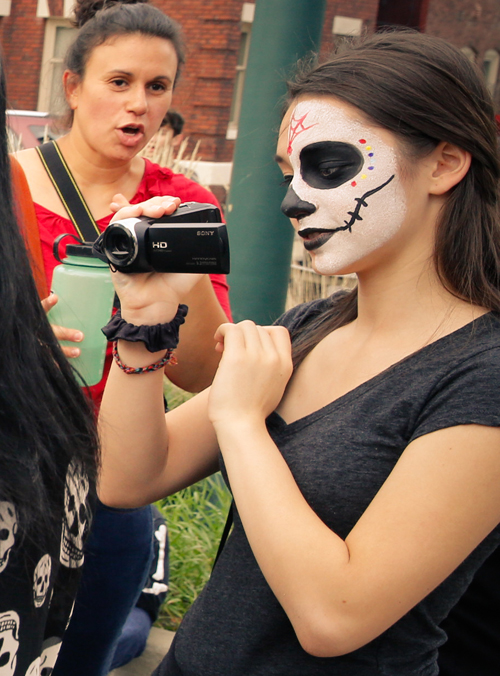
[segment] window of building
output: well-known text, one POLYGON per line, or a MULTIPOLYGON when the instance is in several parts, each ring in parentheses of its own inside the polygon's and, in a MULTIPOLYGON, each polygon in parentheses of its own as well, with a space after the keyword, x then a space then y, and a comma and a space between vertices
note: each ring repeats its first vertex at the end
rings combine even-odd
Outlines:
POLYGON ((462 53, 468 58, 470 62, 475 63, 476 61, 477 55, 474 49, 468 46, 464 46, 466 47, 461 48, 462 53))
POLYGON ((333 22, 332 32, 334 35, 350 37, 362 35, 363 22, 362 19, 342 16, 335 16, 333 22))
MULTIPOLYGON (((49 0, 37 0, 37 5, 36 16, 39 18, 48 18, 51 16, 51 12, 49 4, 49 0)), ((72 17, 75 3, 75 0, 63 0, 62 15, 57 15, 62 17, 67 18, 72 17)))
POLYGON ((10 16, 11 8, 11 0, 0 0, 0 16, 10 16))
POLYGON ((249 52, 251 35, 251 31, 254 15, 255 5, 252 3, 243 3, 241 23, 241 34, 236 71, 236 76, 229 121, 226 138, 232 140, 237 138, 238 121, 240 116, 243 93, 244 84, 249 52))
POLYGON ((485 78, 486 84, 493 97, 494 95, 497 81, 500 58, 499 53, 493 49, 489 49, 484 54, 482 70, 485 78))
POLYGON ((69 46, 77 34, 77 29, 72 27, 68 19, 54 19, 48 18, 46 22, 44 45, 42 60, 38 106, 38 110, 56 112, 62 107, 62 90, 61 83, 64 65, 64 57, 69 46))
POLYGON ((377 27, 382 28, 386 26, 399 25, 410 27, 424 32, 426 23, 428 10, 429 0, 379 0, 378 6, 377 27))

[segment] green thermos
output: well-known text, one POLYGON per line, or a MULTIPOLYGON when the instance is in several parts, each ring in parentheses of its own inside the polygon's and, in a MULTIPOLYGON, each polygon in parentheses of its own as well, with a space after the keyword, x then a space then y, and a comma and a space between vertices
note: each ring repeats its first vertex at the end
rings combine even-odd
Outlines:
POLYGON ((84 339, 78 344, 63 340, 60 345, 77 346, 82 350, 80 356, 70 360, 79 375, 84 385, 92 386, 102 379, 107 341, 100 329, 108 323, 111 316, 114 296, 114 289, 108 265, 94 256, 91 243, 68 244, 66 248, 66 257, 61 259, 58 250, 62 237, 58 237, 54 244, 54 254, 61 263, 54 270, 52 288, 59 298, 58 303, 48 312, 48 318, 51 324, 79 330, 84 334, 84 339))

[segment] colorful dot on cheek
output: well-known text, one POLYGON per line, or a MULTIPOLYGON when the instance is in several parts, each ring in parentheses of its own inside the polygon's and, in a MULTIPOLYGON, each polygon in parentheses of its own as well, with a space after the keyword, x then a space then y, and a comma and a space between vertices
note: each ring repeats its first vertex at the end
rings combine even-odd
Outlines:
POLYGON ((370 146, 368 146, 367 145, 366 150, 370 150, 373 148, 370 146))
POLYGON ((366 179, 367 177, 366 173, 365 175, 364 173, 361 177, 362 179, 366 179))
POLYGON ((368 170, 372 170, 375 168, 372 166, 370 166, 369 165, 368 170))
POLYGON ((366 140, 364 139, 360 139, 359 142, 361 144, 366 144, 366 140))
POLYGON ((375 153, 372 152, 368 153, 369 158, 370 157, 372 157, 375 155, 373 154, 375 153))
POLYGON ((352 181, 351 184, 352 187, 356 187, 357 183, 356 181, 352 181))

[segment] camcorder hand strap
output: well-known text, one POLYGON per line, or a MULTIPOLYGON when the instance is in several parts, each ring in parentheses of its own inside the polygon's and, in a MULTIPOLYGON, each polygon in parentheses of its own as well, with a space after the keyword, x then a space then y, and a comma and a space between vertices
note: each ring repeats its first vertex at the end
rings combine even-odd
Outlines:
POLYGON ((85 242, 94 242, 101 233, 79 188, 56 142, 50 141, 36 148, 42 162, 80 238, 85 242))

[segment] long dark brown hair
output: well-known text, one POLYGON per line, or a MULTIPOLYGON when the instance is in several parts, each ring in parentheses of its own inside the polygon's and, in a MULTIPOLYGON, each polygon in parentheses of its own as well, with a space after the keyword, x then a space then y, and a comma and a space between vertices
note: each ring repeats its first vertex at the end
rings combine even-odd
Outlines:
POLYGON ((91 493, 95 498, 98 458, 98 443, 93 411, 74 377, 72 368, 61 350, 39 300, 20 227, 14 215, 6 125, 6 93, 3 67, 0 62, 0 266, 0 500, 14 504, 18 519, 19 538, 25 538, 41 546, 59 539, 63 513, 63 500, 68 466, 72 463, 83 470, 90 480, 91 493))
MULTIPOLYGON (((455 296, 491 310, 500 311, 500 236, 498 202, 498 189, 500 166, 493 102, 480 74, 472 63, 457 49, 443 40, 411 31, 379 33, 355 45, 345 47, 324 63, 299 66, 294 79, 288 83, 288 106, 299 96, 332 96, 358 108, 374 123, 394 133, 399 138, 403 159, 418 159, 428 154, 443 140, 470 152, 473 161, 466 175, 449 193, 438 222, 434 253, 435 268, 443 286, 455 296)), ((357 315, 357 289, 335 302, 335 309, 327 310, 294 336, 294 361, 297 366, 316 344, 333 330, 354 320, 357 315)))

